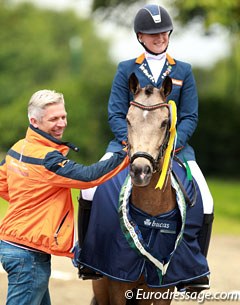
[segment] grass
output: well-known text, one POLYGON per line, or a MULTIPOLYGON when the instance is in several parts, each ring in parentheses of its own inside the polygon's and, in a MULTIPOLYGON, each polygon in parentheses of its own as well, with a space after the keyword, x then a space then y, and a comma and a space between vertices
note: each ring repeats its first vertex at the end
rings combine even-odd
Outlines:
POLYGON ((215 218, 213 228, 213 234, 231 234, 240 235, 240 181, 238 180, 232 181, 226 180, 208 179, 208 184, 214 199, 215 218))
MULTIPOLYGON (((215 209, 215 216, 213 228, 213 234, 227 234, 240 235, 240 180, 233 181, 214 179, 208 179, 208 183, 212 194, 214 199, 215 209)), ((7 202, 0 198, 0 220, 4 215, 8 206, 7 202)), ((72 190, 72 194, 75 207, 76 212, 77 210, 77 198, 79 194, 79 190, 72 190)))

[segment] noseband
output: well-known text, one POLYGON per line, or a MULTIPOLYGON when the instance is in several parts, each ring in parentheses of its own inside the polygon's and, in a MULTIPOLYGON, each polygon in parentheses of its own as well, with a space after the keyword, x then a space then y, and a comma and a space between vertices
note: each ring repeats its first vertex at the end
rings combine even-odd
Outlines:
MULTIPOLYGON (((133 154, 130 158, 130 163, 133 163, 134 160, 138 158, 144 158, 148 160, 151 164, 153 168, 153 172, 160 172, 159 161, 163 156, 165 150, 166 150, 169 138, 169 128, 168 128, 163 142, 160 147, 159 153, 156 159, 153 158, 149 153, 140 151, 133 154)), ((169 107, 169 104, 165 103, 158 103, 154 105, 148 106, 142 104, 135 101, 131 101, 130 104, 130 105, 134 106, 143 110, 151 111, 162 107, 169 107)))
POLYGON ((130 163, 133 163, 134 160, 138 158, 144 158, 148 160, 149 160, 152 165, 153 169, 154 172, 159 171, 159 163, 160 157, 161 159, 160 154, 157 159, 154 159, 151 155, 146 152, 136 152, 136 153, 131 156, 133 157, 130 157, 130 163))

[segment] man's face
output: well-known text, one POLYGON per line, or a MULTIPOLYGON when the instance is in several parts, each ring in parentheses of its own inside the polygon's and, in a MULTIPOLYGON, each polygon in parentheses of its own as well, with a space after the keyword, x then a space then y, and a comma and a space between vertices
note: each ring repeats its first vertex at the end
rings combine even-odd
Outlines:
POLYGON ((46 106, 46 107, 43 112, 43 116, 41 120, 37 120, 33 118, 30 119, 31 124, 36 128, 37 128, 47 133, 53 137, 60 140, 67 125, 67 115, 64 104, 62 103, 57 103, 46 106))

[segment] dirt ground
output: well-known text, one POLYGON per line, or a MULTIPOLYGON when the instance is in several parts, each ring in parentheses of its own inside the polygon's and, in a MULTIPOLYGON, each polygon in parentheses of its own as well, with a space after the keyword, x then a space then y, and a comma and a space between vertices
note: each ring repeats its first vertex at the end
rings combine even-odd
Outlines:
MULTIPOLYGON (((209 265, 211 270, 211 289, 206 292, 208 293, 217 294, 217 298, 215 300, 207 302, 223 302, 226 304, 240 304, 240 236, 213 236, 211 242, 208 258, 209 265), (237 292, 239 301, 229 301, 225 300, 227 292, 237 292), (223 300, 219 300, 219 294, 216 293, 222 293, 223 300)), ((83 281, 78 279, 76 270, 69 259, 56 257, 52 256, 52 277, 50 283, 50 291, 51 293, 52 305, 63 305, 67 304, 76 305, 89 305, 92 296, 91 281, 83 281)), ((4 305, 6 300, 7 280, 6 275, 3 270, 0 269, 0 305, 4 305)), ((201 303, 196 300, 194 301, 184 300, 174 300, 171 305, 184 304, 191 305, 201 303)))

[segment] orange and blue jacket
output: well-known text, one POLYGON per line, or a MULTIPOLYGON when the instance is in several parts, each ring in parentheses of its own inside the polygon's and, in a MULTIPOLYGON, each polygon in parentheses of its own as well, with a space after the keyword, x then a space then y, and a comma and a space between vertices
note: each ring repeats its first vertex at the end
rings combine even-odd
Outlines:
POLYGON ((87 166, 82 165, 68 159, 67 154, 69 150, 70 144, 62 142, 39 130, 30 125, 27 131, 25 138, 17 142, 8 152, 5 159, 0 164, 0 196, 9 202, 7 213, 0 223, 0 239, 18 244, 51 254, 72 257, 72 250, 74 242, 74 212, 71 194, 71 188, 84 189, 92 187, 101 184, 115 175, 128 165, 129 161, 125 151, 121 151, 114 154, 110 159, 87 166))

